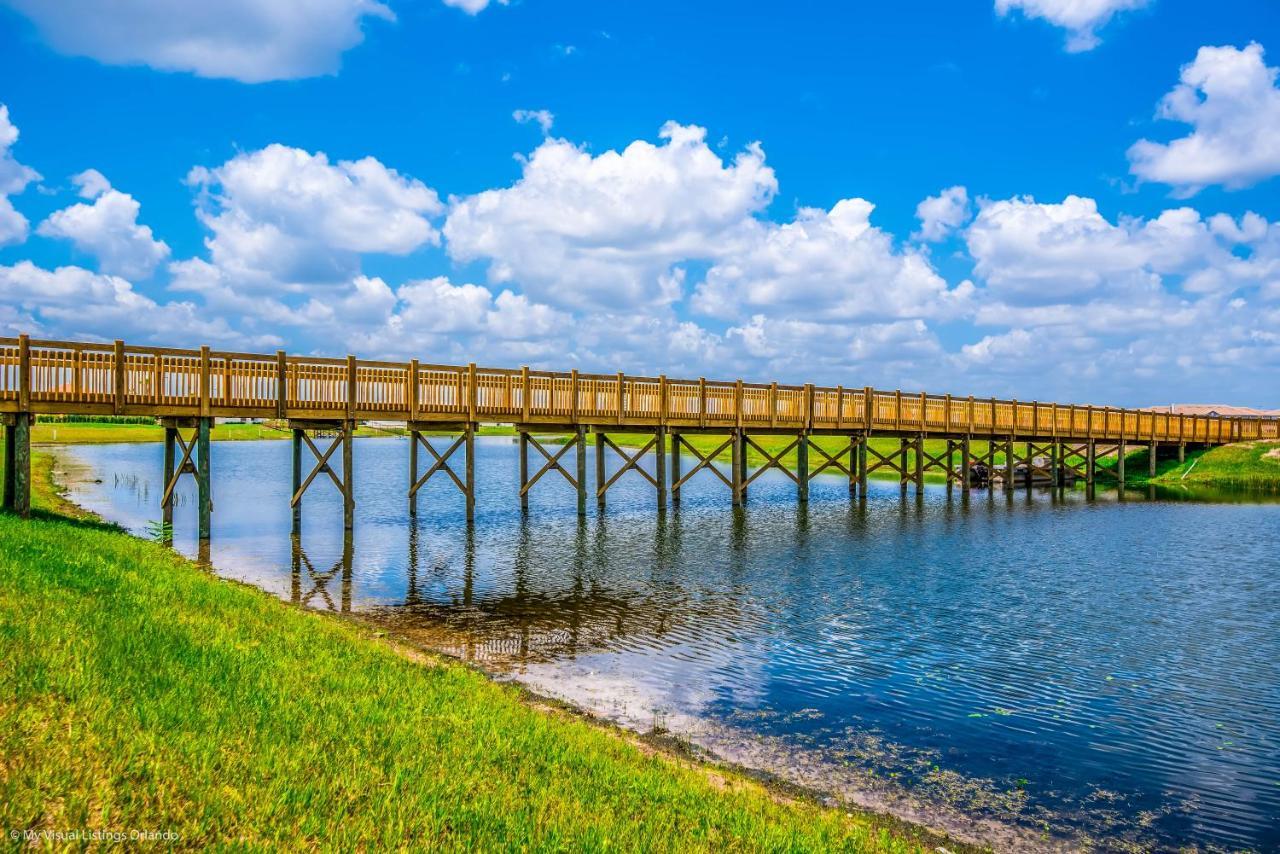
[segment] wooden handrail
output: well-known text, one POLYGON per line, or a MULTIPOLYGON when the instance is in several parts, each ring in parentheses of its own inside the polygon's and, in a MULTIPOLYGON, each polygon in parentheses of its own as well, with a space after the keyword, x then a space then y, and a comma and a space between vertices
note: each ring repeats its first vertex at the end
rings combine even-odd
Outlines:
POLYGON ((873 432, 883 431, 1149 442, 1221 442, 1280 437, 1280 420, 1162 413, 1087 405, 966 398, 861 388, 730 381, 548 371, 370 360, 212 351, 208 346, 186 349, 33 339, 23 336, 0 339, 0 411, 11 412, 332 418, 336 419, 487 420, 569 426, 584 424, 715 428, 724 427, 873 432), (847 396, 855 396, 847 416, 847 396))

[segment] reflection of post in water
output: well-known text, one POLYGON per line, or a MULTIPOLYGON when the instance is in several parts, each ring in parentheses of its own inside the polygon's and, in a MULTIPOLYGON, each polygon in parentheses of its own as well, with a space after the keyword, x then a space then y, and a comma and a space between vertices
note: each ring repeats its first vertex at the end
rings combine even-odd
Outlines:
POLYGON ((416 519, 410 522, 406 565, 407 583, 407 589, 404 603, 407 607, 420 604, 422 600, 418 586, 419 558, 419 528, 416 519))
POLYGON ((317 572, 314 564, 301 543, 300 536, 291 536, 292 556, 292 602, 300 606, 310 606, 312 600, 318 593, 329 610, 349 613, 351 609, 352 592, 353 540, 349 530, 344 533, 342 554, 326 572, 317 572), (339 606, 335 606, 327 587, 330 581, 340 573, 341 583, 339 606), (311 587, 307 593, 302 594, 304 570, 311 587))

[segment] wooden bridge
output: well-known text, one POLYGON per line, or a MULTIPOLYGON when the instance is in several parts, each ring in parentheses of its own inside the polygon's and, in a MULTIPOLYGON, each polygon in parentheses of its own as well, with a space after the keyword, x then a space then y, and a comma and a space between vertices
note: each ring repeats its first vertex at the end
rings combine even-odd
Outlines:
POLYGON ((996 454, 1004 454, 1002 483, 1010 489, 1019 471, 1029 485, 1036 478, 1061 485, 1072 474, 1093 483, 1100 455, 1115 454, 1121 480, 1127 446, 1148 445, 1153 472, 1157 451, 1280 436, 1280 421, 1171 414, 1099 406, 908 393, 861 387, 798 385, 500 368, 296 356, 130 346, 121 341, 106 344, 0 337, 0 414, 6 427, 4 505, 23 514, 30 506, 29 428, 35 414, 154 415, 165 425, 164 520, 172 521, 173 489, 184 474, 193 474, 198 482, 200 538, 208 539, 212 506, 209 432, 214 418, 285 419, 293 432, 294 529, 300 526, 303 495, 318 476, 327 476, 344 497, 345 525, 352 527, 354 510, 352 436, 358 421, 402 421, 410 434, 408 512, 416 513, 416 494, 433 475, 446 476, 459 488, 471 519, 475 501, 474 436, 480 423, 514 424, 520 439, 520 501, 526 508, 530 489, 548 472, 563 476, 576 490, 579 513, 587 506, 586 434, 594 433, 596 446, 595 499, 603 506, 608 488, 627 472, 636 472, 655 487, 660 508, 679 500, 680 488, 704 469, 724 482, 735 505, 745 500, 749 483, 768 469, 782 470, 796 483, 798 500, 807 501, 809 480, 823 471, 847 476, 851 495, 865 493, 867 475, 884 467, 921 489, 926 471, 944 470, 948 484, 969 490, 977 466, 996 472, 996 454), (683 437, 694 432, 725 436, 717 450, 704 455, 683 437), (768 452, 752 436, 781 433, 794 439, 782 453, 768 452), (650 437, 639 451, 626 451, 609 437, 618 433, 644 433, 650 437), (833 455, 810 441, 814 435, 846 436, 849 443, 833 455), (869 436, 899 437, 900 447, 887 455, 868 445, 869 436), (422 436, 425 431, 456 435, 442 454, 422 436), (946 454, 933 455, 925 449, 925 439, 946 439, 946 454), (606 448, 622 457, 621 467, 606 475, 606 448), (571 434, 568 444, 542 444, 537 435, 571 434), (748 465, 749 448, 763 455, 766 463, 752 472, 748 465), (780 459, 792 449, 798 454, 795 472, 784 467, 780 459), (727 450, 731 458, 728 475, 712 462, 727 450), (540 468, 530 476, 530 446, 539 454, 540 468), (654 473, 640 466, 651 449, 655 455, 654 473), (695 459, 690 471, 681 473, 683 451, 695 459), (334 437, 323 450, 312 438, 320 433, 334 437), (316 460, 304 477, 304 447, 316 460), (989 442, 985 453, 972 452, 974 439, 989 442), (420 474, 419 455, 424 450, 431 464, 420 474), (341 471, 329 462, 341 449, 341 471), (573 471, 564 463, 573 450, 573 471))

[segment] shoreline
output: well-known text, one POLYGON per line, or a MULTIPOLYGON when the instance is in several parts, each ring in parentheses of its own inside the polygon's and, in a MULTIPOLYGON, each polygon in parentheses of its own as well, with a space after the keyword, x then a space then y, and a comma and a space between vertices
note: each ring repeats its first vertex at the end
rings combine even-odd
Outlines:
MULTIPOLYGON (((552 720, 568 718, 582 723, 647 756, 656 756, 712 780, 714 788, 738 788, 757 784, 770 800, 782 807, 817 809, 833 818, 841 816, 867 826, 874 834, 887 835, 900 843, 953 852, 985 850, 983 843, 958 838, 943 829, 906 819, 853 800, 846 804, 835 804, 831 795, 819 789, 791 783, 773 773, 719 758, 663 732, 646 732, 626 726, 565 699, 547 696, 521 683, 394 632, 363 615, 353 614, 331 621, 356 627, 364 638, 424 667, 455 667, 477 674, 500 691, 511 691, 523 706, 552 720)), ((54 477, 55 456, 46 450, 33 455, 33 468, 42 506, 37 512, 37 521, 88 525, 109 534, 124 536, 145 549, 153 545, 147 539, 132 535, 68 499, 69 490, 54 477)), ((218 585, 230 585, 293 611, 329 621, 333 615, 289 605, 254 584, 214 575, 218 585)), ((174 560, 207 577, 208 573, 186 557, 164 548, 174 560)))

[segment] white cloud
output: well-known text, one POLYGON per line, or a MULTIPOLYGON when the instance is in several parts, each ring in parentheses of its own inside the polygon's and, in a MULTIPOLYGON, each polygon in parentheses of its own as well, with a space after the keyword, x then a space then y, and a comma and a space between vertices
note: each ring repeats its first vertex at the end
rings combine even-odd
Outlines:
POLYGON ((965 186, 954 186, 940 192, 937 196, 928 197, 919 203, 916 209, 916 215, 922 225, 916 236, 920 239, 932 242, 941 241, 966 222, 970 214, 969 198, 965 186))
POLYGON ((554 122, 554 114, 545 109, 535 110, 518 109, 513 112, 513 119, 517 122, 523 124, 532 122, 537 124, 544 135, 549 134, 554 122))
POLYGON ((1149 4, 1150 0, 996 0, 995 7, 997 13, 1003 16, 1016 9, 1029 18, 1039 18, 1069 31, 1066 46, 1068 52, 1079 52, 1091 50, 1101 42, 1096 32, 1103 27, 1119 12, 1141 8, 1149 4))
POLYGON ((1254 42, 1242 50, 1231 47, 1200 47, 1195 60, 1181 70, 1180 83, 1160 101, 1158 117, 1192 125, 1191 134, 1166 144, 1141 139, 1128 150, 1131 172, 1142 179, 1173 185, 1180 195, 1191 195, 1208 185, 1220 184, 1230 189, 1246 187, 1280 173, 1280 89, 1276 85, 1278 69, 1264 65, 1262 46, 1254 42))
POLYGON ((80 267, 68 266, 47 270, 26 260, 10 266, 0 265, 0 294, 4 295, 4 322, 7 334, 44 332, 59 337, 100 340, 122 337, 137 342, 173 343, 175 339, 243 346, 274 347, 280 343, 278 338, 243 336, 222 318, 211 317, 189 302, 171 302, 160 304, 135 290, 129 281, 116 276, 98 274, 80 267))
POLYGON ((620 152, 610 151, 596 156, 564 140, 546 139, 524 163, 523 175, 513 186, 453 200, 444 230, 450 255, 458 261, 486 259, 491 282, 517 282, 533 297, 561 307, 618 307, 669 303, 680 295, 672 292, 672 266, 690 259, 716 258, 726 253, 776 193, 776 180, 758 145, 752 145, 727 164, 706 145, 704 128, 667 123, 661 130, 662 145, 636 140, 620 152))
POLYGON ((161 70, 191 72, 201 77, 230 78, 249 83, 309 77, 337 72, 342 53, 362 42, 365 18, 395 20, 389 7, 375 0, 226 0, 204 3, 181 0, 115 0, 109 3, 74 0, 2 0, 32 20, 46 41, 61 53, 86 56, 108 64, 123 65, 144 64, 161 70))
POLYGON ((113 189, 102 174, 92 169, 73 177, 82 197, 94 200, 92 204, 79 203, 53 213, 38 227, 37 233, 43 236, 68 239, 81 251, 95 255, 102 273, 130 278, 148 278, 169 255, 169 247, 162 241, 155 240, 151 228, 137 222, 140 206, 132 196, 113 189))
POLYGON ((475 15, 489 6, 491 2, 495 2, 501 5, 507 5, 510 0, 443 0, 444 4, 453 7, 460 9, 469 14, 475 15))
POLYGON ((1027 305, 1086 302, 1101 292, 1143 291, 1170 275, 1183 277, 1183 288, 1192 292, 1228 291, 1254 277, 1248 266, 1230 253, 1231 236, 1259 228, 1256 215, 1245 216, 1239 225, 1216 218, 1206 223, 1196 211, 1186 207, 1167 210, 1154 219, 1123 218, 1114 225, 1098 212, 1095 200, 1070 195, 1059 204, 1041 204, 1028 197, 985 203, 964 235, 978 275, 987 282, 989 292, 1009 302, 1027 305))
POLYGON ((940 316, 954 313, 957 301, 962 301, 969 288, 950 290, 921 252, 895 249, 892 236, 869 223, 874 206, 864 199, 845 199, 829 210, 801 209, 792 223, 757 225, 749 240, 742 240, 733 252, 712 266, 693 297, 693 308, 710 316, 734 318, 766 309, 770 314, 829 320, 873 319, 877 320, 940 316))
POLYGON ((245 292, 301 292, 307 285, 346 284, 358 276, 361 253, 406 254, 422 246, 438 244, 439 234, 429 220, 444 210, 436 193, 421 182, 402 176, 373 158, 330 163, 326 155, 274 144, 258 151, 242 154, 214 169, 194 168, 187 182, 199 191, 198 217, 213 233, 207 241, 211 262, 223 272, 228 283, 245 292))
POLYGON ((19 137, 19 130, 10 120, 7 106, 0 103, 0 246, 24 242, 28 234, 29 224, 26 218, 14 208, 7 196, 22 193, 30 182, 39 180, 41 176, 34 170, 20 163, 13 157, 11 149, 19 137))

